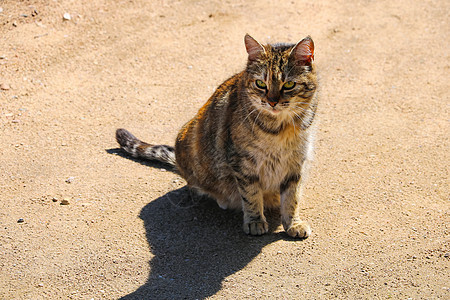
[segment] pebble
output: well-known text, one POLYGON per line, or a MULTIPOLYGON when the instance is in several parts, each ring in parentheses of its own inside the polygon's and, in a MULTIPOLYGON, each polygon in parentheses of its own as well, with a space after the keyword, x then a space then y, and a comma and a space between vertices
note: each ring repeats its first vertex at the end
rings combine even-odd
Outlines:
POLYGON ((61 201, 60 205, 69 205, 69 202, 70 198, 65 198, 61 201))
POLYGON ((38 287, 43 287, 45 285, 42 283, 40 283, 39 282, 38 287))
POLYGON ((10 85, 5 83, 1 83, 0 85, 0 89, 3 90, 9 90, 10 89, 10 85))
POLYGON ((450 252, 448 252, 444 254, 445 259, 446 258, 449 258, 450 256, 450 252))
POLYGON ((65 21, 71 20, 71 15, 68 13, 64 13, 63 18, 63 20, 67 20, 65 21))
POLYGON ((72 183, 75 179, 75 177, 70 177, 66 179, 65 182, 68 183, 72 183))
POLYGON ((54 197, 52 199, 53 202, 57 202, 58 200, 58 198, 54 197))
POLYGON ((23 223, 24 221, 24 219, 23 218, 19 218, 17 221, 17 223, 23 223))

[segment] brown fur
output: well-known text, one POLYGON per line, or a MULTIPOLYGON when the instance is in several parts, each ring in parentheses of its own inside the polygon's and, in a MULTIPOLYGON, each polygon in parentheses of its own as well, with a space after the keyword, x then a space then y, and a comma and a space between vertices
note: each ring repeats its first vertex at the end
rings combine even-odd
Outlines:
POLYGON ((117 140, 126 151, 136 156, 173 163, 173 151, 176 158, 176 166, 190 187, 194 188, 213 197, 222 208, 242 208, 244 215, 244 231, 249 234, 260 235, 269 231, 264 212, 265 208, 280 207, 281 217, 284 228, 291 237, 307 238, 311 231, 309 225, 299 218, 299 213, 301 190, 312 153, 313 123, 318 101, 315 93, 317 85, 316 71, 313 63, 314 47, 312 40, 308 37, 296 44, 280 44, 263 46, 247 34, 244 40, 249 57, 246 69, 222 83, 193 119, 183 126, 177 138, 175 148, 163 145, 153 146, 140 141, 122 128, 117 131, 117 140), (150 155, 157 146, 160 154, 150 155))

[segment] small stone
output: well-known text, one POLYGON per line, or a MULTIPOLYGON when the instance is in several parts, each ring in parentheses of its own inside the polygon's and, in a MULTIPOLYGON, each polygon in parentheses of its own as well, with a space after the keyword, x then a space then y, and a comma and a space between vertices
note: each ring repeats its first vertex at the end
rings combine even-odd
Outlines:
POLYGON ((445 259, 446 258, 449 258, 450 256, 450 252, 448 252, 444 254, 445 259))
POLYGON ((68 13, 64 13, 63 18, 63 20, 67 21, 71 20, 71 15, 68 13))
POLYGON ((45 285, 42 283, 40 283, 39 282, 38 287, 43 287, 45 285))
POLYGON ((75 179, 75 177, 70 177, 66 179, 65 182, 68 183, 72 183, 75 179))
POLYGON ((60 205, 69 205, 69 202, 70 198, 65 198, 61 201, 60 205))
POLYGON ((53 202, 57 202, 58 200, 58 198, 57 197, 53 197, 52 200, 53 202))
POLYGON ((0 89, 3 90, 9 90, 10 89, 10 85, 5 83, 1 83, 0 85, 0 89))
POLYGON ((15 27, 17 27, 17 22, 15 21, 13 21, 12 25, 15 27))
POLYGON ((23 218, 19 218, 17 221, 17 223, 24 223, 24 219, 23 218))

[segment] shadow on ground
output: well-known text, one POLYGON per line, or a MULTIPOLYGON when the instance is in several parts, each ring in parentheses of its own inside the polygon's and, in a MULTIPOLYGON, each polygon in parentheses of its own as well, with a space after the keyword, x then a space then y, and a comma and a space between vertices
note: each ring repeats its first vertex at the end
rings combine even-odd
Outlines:
MULTIPOLYGON (((242 212, 221 210, 212 198, 196 196, 185 186, 148 203, 141 211, 140 217, 144 222, 147 239, 154 257, 150 262, 150 273, 146 283, 132 293, 120 299, 202 299, 215 294, 220 290, 222 281, 228 276, 242 269, 260 253, 263 247, 277 240, 287 238, 283 233, 273 233, 280 223, 279 211, 270 212, 267 216, 271 225, 269 234, 259 237, 247 236, 242 229, 242 212)), ((162 166, 158 163, 144 162, 130 158, 134 161, 158 168, 162 166)), ((129 158, 112 148, 106 152, 129 158)))

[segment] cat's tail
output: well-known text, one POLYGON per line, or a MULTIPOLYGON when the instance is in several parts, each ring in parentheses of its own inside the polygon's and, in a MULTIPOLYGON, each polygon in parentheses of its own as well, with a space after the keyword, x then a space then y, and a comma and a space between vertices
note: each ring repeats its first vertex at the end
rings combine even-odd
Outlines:
POLYGON ((175 166, 176 162, 175 152, 174 147, 166 145, 152 145, 144 142, 140 140, 128 131, 121 128, 116 130, 116 140, 120 145, 122 149, 134 157, 139 158, 150 160, 155 160, 175 166))

